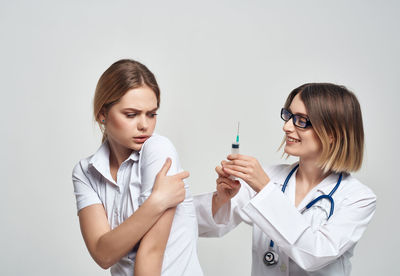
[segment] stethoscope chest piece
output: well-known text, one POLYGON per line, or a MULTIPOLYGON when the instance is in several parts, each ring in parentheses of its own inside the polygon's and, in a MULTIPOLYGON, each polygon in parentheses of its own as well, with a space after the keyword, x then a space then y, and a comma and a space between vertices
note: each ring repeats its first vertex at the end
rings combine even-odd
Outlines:
POLYGON ((269 266, 277 264, 279 260, 279 256, 275 251, 271 250, 269 250, 264 254, 263 261, 266 266, 269 266))

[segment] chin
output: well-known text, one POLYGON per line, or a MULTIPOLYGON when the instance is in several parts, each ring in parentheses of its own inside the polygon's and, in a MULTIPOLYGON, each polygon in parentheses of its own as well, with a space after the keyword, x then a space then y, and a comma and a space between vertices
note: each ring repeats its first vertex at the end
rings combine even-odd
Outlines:
POLYGON ((288 150, 286 147, 284 150, 285 153, 291 156, 299 157, 298 156, 300 155, 294 151, 288 150))
POLYGON ((140 145, 134 145, 130 147, 132 150, 136 151, 140 151, 143 145, 142 144, 140 145))
POLYGON ((124 147, 131 150, 136 151, 140 151, 143 145, 144 144, 140 144, 129 142, 127 142, 123 144, 124 147))

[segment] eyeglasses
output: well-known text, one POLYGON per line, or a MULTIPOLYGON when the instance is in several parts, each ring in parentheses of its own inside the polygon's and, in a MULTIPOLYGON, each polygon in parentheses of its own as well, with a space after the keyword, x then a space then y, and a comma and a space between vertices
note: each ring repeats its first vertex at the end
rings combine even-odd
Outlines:
POLYGON ((311 122, 307 117, 299 115, 293 114, 291 112, 284 108, 282 108, 281 111, 281 118, 286 122, 293 118, 293 124, 298 127, 301 128, 307 128, 308 126, 312 126, 311 122))

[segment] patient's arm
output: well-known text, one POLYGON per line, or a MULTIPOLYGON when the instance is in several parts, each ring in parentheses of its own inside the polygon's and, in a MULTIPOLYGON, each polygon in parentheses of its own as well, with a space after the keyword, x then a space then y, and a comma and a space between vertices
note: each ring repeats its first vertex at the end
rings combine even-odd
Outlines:
POLYGON ((136 256, 135 269, 134 276, 157 276, 161 275, 161 271, 165 249, 169 237, 170 231, 176 208, 171 208, 166 211, 153 227, 148 231, 141 241, 139 249, 136 256))
MULTIPOLYGON (((135 276, 144 276, 161 275, 162 266, 166 247, 175 213, 176 207, 165 210, 164 213, 142 239, 136 256, 135 265, 135 276)), ((155 177, 155 174, 159 169, 167 157, 171 158, 172 162, 168 175, 177 173, 181 170, 177 153, 174 147, 170 141, 164 137, 160 136, 152 136, 143 146, 141 154, 141 173, 142 197, 147 197, 151 192, 155 177)), ((181 185, 184 185, 183 180, 181 185)))

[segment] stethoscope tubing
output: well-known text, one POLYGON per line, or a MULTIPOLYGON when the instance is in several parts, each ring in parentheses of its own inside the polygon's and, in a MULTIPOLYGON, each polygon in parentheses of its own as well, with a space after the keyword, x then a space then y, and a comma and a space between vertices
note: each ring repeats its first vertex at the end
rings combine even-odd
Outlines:
MULTIPOLYGON (((330 202, 330 210, 328 218, 329 219, 332 215, 334 211, 334 204, 333 195, 339 187, 343 177, 342 173, 340 173, 338 180, 335 186, 332 190, 328 195, 321 195, 314 199, 306 205, 305 209, 309 209, 310 208, 319 201, 323 199, 328 199, 330 202)), ((298 163, 290 172, 286 178, 283 185, 281 190, 284 193, 286 189, 288 183, 290 179, 294 172, 298 169, 299 165, 298 163)), ((274 243, 272 239, 270 242, 270 248, 274 248, 274 243)))

